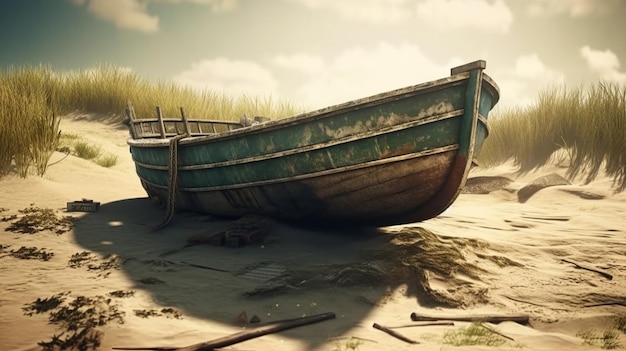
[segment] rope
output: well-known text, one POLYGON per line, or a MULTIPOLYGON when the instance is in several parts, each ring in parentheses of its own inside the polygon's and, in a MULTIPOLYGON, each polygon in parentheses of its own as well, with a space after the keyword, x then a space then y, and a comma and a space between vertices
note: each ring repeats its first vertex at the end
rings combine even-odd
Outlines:
POLYGON ((188 135, 184 134, 182 135, 178 135, 170 139, 169 146, 169 156, 168 179, 168 194, 166 206, 166 215, 163 221, 152 230, 154 231, 161 229, 169 224, 174 216, 175 208, 176 196, 178 185, 178 151, 179 141, 188 135))

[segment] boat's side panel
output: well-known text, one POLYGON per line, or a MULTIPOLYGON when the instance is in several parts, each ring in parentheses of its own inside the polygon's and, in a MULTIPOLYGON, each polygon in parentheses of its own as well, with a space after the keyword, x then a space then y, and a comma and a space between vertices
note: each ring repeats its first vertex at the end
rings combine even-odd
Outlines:
MULTIPOLYGON (((417 158, 410 159, 311 178, 264 185, 256 187, 209 191, 205 192, 186 192, 178 198, 177 207, 184 209, 235 217, 250 213, 260 213, 293 221, 312 221, 337 222, 379 226, 396 224, 388 220, 396 213, 410 213, 416 209, 416 205, 425 201, 439 190, 445 180, 450 167, 450 162, 456 152, 452 150, 443 153, 417 158)), ((163 198, 167 195, 167 189, 144 183, 149 192, 163 198)))
MULTIPOLYGON (((356 167, 366 163, 398 156, 433 150, 458 143, 460 115, 453 117, 404 129, 398 129, 387 133, 368 136, 367 132, 362 136, 343 143, 328 145, 308 151, 290 154, 279 157, 268 157, 260 160, 250 159, 246 162, 239 162, 215 167, 196 169, 189 169, 184 166, 180 167, 179 188, 191 191, 209 190, 214 187, 232 187, 253 186, 258 182, 281 182, 296 177, 315 177, 318 172, 333 170, 342 171, 347 167, 356 167)), ((167 169, 156 170, 137 164, 137 171, 140 177, 153 183, 166 186, 168 181, 167 169)))

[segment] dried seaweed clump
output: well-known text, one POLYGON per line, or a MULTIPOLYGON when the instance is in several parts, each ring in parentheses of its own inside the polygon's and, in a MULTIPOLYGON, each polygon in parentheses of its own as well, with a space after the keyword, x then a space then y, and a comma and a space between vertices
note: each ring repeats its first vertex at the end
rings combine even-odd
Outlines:
POLYGON ((115 291, 110 292, 106 295, 113 297, 122 298, 128 297, 132 297, 135 295, 135 291, 133 290, 126 290, 128 291, 122 290, 117 290, 115 291))
POLYGON ((118 306, 111 303, 112 299, 101 296, 92 297, 78 296, 71 300, 68 299, 70 292, 64 292, 45 299, 38 299, 23 308, 24 314, 30 316, 41 313, 49 312, 49 323, 60 326, 63 330, 59 335, 53 335, 50 341, 42 341, 38 343, 44 351, 61 350, 84 350, 95 349, 100 346, 103 333, 96 329, 113 321, 124 324, 124 312, 118 310, 118 306))
POLYGON ((70 216, 57 216, 54 210, 50 209, 37 207, 31 204, 30 207, 17 211, 22 215, 14 215, 2 218, 3 221, 13 221, 6 231, 8 231, 25 234, 32 234, 44 231, 51 231, 59 235, 71 230, 74 224, 74 218, 70 216))
POLYGON ((164 316, 167 318, 182 319, 182 314, 178 311, 172 308, 164 308, 160 310, 160 312, 154 309, 146 310, 147 309, 139 310, 134 310, 135 315, 142 318, 155 317, 164 316))
POLYGON ((55 254, 52 252, 45 251, 45 247, 41 249, 36 247, 27 247, 23 246, 16 250, 12 250, 8 251, 6 250, 9 246, 0 245, 0 258, 10 256, 15 258, 28 260, 31 259, 46 261, 50 260, 55 254))
POLYGON ((71 268, 78 268, 83 266, 88 263, 93 261, 95 259, 92 253, 87 251, 81 251, 83 252, 76 253, 71 256, 69 261, 68 262, 68 266, 71 268))

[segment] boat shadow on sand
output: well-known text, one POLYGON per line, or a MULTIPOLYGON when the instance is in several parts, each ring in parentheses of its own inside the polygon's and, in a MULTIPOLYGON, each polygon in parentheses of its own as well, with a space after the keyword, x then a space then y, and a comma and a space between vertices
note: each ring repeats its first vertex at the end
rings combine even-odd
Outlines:
MULTIPOLYGON (((301 228, 273 220, 271 229, 261 242, 240 247, 189 245, 190 238, 222 231, 234 222, 212 219, 207 216, 179 213, 168 226, 157 231, 152 230, 163 216, 163 210, 146 198, 137 198, 103 204, 97 212, 85 214, 75 225, 74 232, 77 243, 123 272, 133 284, 120 290, 139 290, 149 293, 157 309, 168 308, 180 311, 182 315, 242 327, 255 316, 263 322, 334 312, 337 320, 306 328, 300 328, 284 332, 283 336, 307 342, 313 347, 348 331, 363 322, 374 309, 381 308, 397 295, 415 297, 417 306, 437 306, 460 307, 486 302, 486 290, 480 285, 480 276, 486 271, 468 262, 467 251, 480 252, 482 243, 473 239, 445 238, 419 227, 325 230, 301 228)), ((398 320, 410 320, 408 310, 405 316, 398 316, 398 320)))

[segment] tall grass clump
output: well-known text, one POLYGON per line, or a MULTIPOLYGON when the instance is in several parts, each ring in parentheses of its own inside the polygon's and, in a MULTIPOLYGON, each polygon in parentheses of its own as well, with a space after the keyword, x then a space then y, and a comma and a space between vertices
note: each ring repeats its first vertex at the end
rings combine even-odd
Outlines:
POLYGON ((554 161, 555 151, 563 149, 570 159, 567 175, 570 179, 584 174, 586 183, 593 181, 602 169, 613 179, 616 191, 626 190, 626 139, 623 134, 626 127, 626 86, 613 83, 599 82, 585 90, 581 88, 569 89, 558 87, 545 90, 540 94, 536 103, 530 106, 509 109, 494 115, 490 122, 490 135, 486 140, 479 157, 480 161, 487 166, 493 166, 512 159, 521 172, 526 172, 554 161))
POLYGON ((44 175, 48 162, 58 144, 60 132, 59 127, 60 120, 58 116, 59 103, 57 93, 59 88, 58 82, 50 68, 45 66, 40 66, 35 68, 10 68, 0 74, 0 176, 8 174, 14 168, 21 177, 26 177, 30 167, 35 165, 37 175, 44 175))
POLYGON ((283 101, 276 101, 270 98, 251 97, 243 95, 236 98, 210 90, 200 91, 168 81, 152 82, 141 78, 135 73, 130 70, 109 65, 101 65, 94 69, 66 73, 60 78, 63 88, 61 92, 64 112, 78 111, 91 113, 114 114, 121 120, 125 118, 124 112, 126 105, 130 101, 138 118, 154 118, 156 113, 156 106, 159 106, 165 118, 180 118, 180 107, 183 107, 188 118, 227 120, 238 120, 245 114, 249 116, 261 115, 272 118, 279 118, 292 115, 297 112, 297 108, 291 104, 283 101))
POLYGON ((183 107, 187 118, 200 119, 206 119, 238 121, 244 115, 251 116, 262 116, 274 119, 290 116, 303 112, 301 108, 287 102, 266 97, 260 97, 243 95, 236 97, 229 96, 225 94, 209 90, 199 91, 170 82, 159 82, 155 84, 146 84, 139 86, 137 90, 128 97, 138 118, 156 118, 156 106, 160 107, 162 113, 165 118, 181 118, 180 108, 183 107))
POLYGON ((61 87, 60 93, 61 97, 63 112, 66 113, 76 111, 107 114, 118 114, 123 110, 127 100, 133 94, 139 89, 142 83, 138 76, 130 70, 110 65, 102 64, 93 69, 89 69, 78 71, 67 72, 60 75, 61 87))

